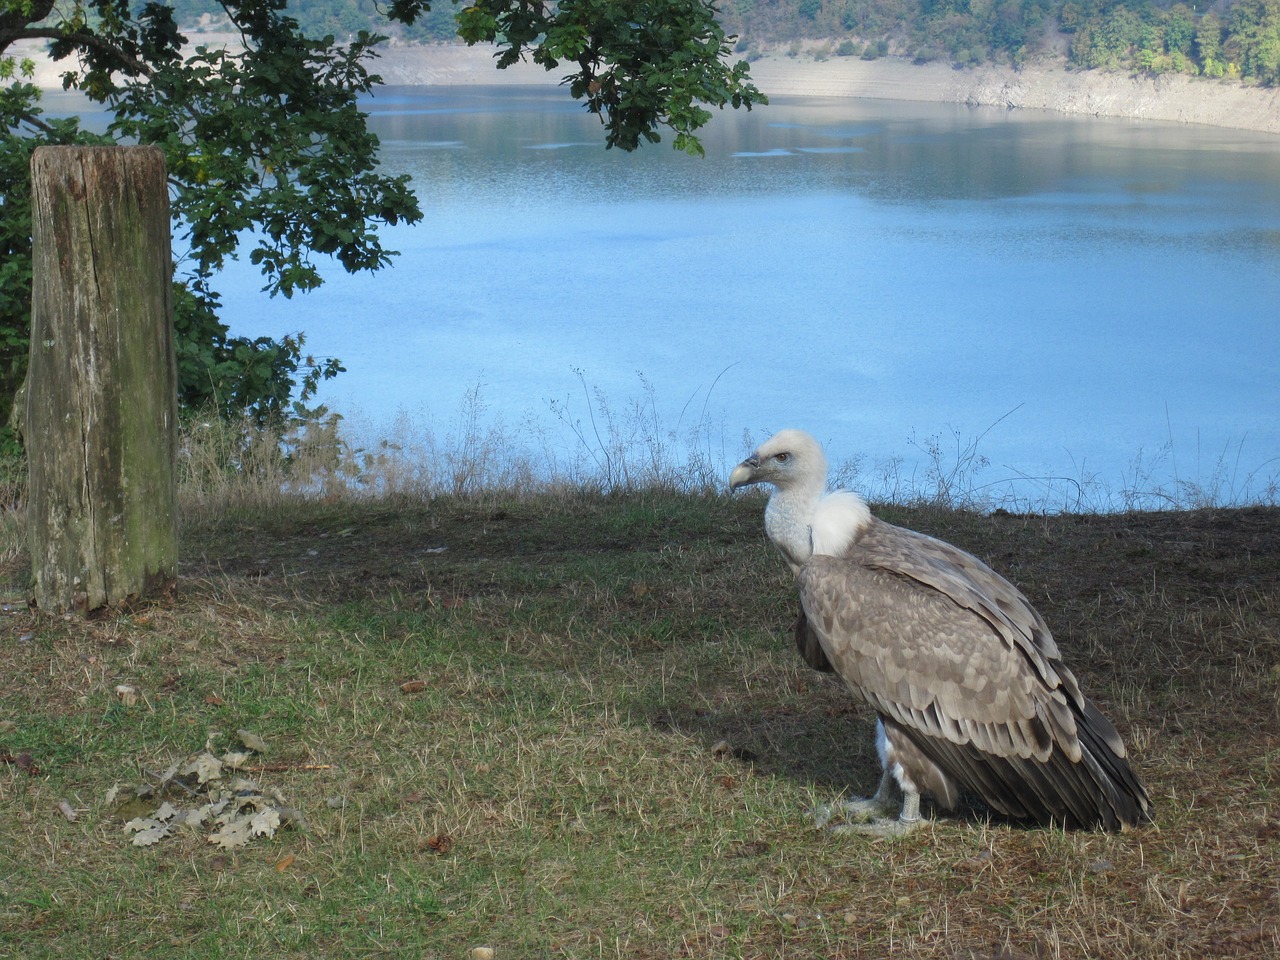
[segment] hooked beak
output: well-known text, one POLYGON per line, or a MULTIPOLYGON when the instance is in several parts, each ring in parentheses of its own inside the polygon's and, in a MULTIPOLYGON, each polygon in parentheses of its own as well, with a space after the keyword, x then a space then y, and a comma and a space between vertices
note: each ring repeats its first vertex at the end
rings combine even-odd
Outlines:
POLYGON ((756 471, 760 465, 758 457, 753 454, 732 470, 729 482, 730 493, 743 486, 750 485, 757 482, 756 471))

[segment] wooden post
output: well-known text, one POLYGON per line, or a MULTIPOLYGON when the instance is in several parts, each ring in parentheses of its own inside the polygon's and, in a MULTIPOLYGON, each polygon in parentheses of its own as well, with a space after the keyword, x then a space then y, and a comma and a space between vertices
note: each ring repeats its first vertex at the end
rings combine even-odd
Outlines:
POLYGON ((170 218, 164 154, 155 147, 41 147, 32 155, 33 303, 25 437, 30 470, 29 533, 36 605, 49 612, 89 611, 149 594, 176 577, 176 368, 172 337, 170 218))

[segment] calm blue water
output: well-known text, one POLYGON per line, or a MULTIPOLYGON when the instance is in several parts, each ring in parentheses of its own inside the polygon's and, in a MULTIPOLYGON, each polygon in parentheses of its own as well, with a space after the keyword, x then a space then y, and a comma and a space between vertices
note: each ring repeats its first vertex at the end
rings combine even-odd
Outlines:
MULTIPOLYGON (((629 155, 604 150, 598 124, 558 89, 391 89, 368 102, 389 169, 413 174, 427 217, 418 227, 388 229, 385 241, 401 253, 394 267, 373 276, 350 277, 335 267, 321 291, 289 301, 264 299, 247 263, 230 268, 222 286, 232 330, 255 335, 305 330, 314 353, 341 357, 349 372, 323 387, 321 399, 374 435, 401 410, 446 430, 477 386, 486 416, 574 446, 562 420, 588 417, 583 381, 616 411, 649 399, 664 427, 681 433, 706 417, 727 467, 745 452, 744 430, 758 440, 782 426, 803 426, 827 442, 834 461, 859 458, 862 483, 875 487, 881 474, 924 481, 930 436, 952 453, 980 435, 981 485, 1052 476, 1057 489, 1088 483, 1097 494, 1193 483, 1235 496, 1280 473, 1280 138, 1227 130, 943 105, 836 99, 778 101, 767 108, 716 116, 703 161, 675 154, 666 143, 629 155)), ((1018 495, 1034 501, 1042 485, 1027 480, 1018 495)))

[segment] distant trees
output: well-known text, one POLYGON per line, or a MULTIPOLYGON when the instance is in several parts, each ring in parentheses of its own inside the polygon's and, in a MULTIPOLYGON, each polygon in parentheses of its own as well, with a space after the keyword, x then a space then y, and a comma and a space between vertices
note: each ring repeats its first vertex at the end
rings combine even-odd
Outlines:
POLYGON ((1222 77, 1226 71, 1226 64, 1223 58, 1222 47, 1223 27, 1218 18, 1210 11, 1201 17, 1195 28, 1192 53, 1203 74, 1210 77, 1222 77))
POLYGON ((1042 48, 1045 37, 1056 29, 1068 37, 1068 58, 1075 66, 1157 74, 1173 72, 1214 77, 1233 77, 1268 84, 1280 83, 1280 0, 1234 0, 1222 13, 1200 12, 1185 2, 1168 3, 1163 0, 725 0, 721 8, 724 23, 748 42, 788 42, 802 37, 848 39, 863 45, 885 43, 897 53, 922 61, 945 59, 960 65, 990 61, 1018 63, 1042 48))
POLYGON ((1239 0, 1230 10, 1227 35, 1224 41, 1224 49, 1228 59, 1239 63, 1241 75, 1255 77, 1264 83, 1273 84, 1280 82, 1280 0, 1239 0))
MULTIPOLYGON (((749 41, 787 42, 806 37, 848 39, 874 52, 879 41, 897 52, 922 61, 944 59, 960 64, 990 61, 1017 63, 1041 48, 1047 31, 1059 30, 1068 36, 1069 60, 1078 67, 1243 78, 1271 85, 1280 79, 1280 0, 1229 0, 1224 4, 1197 4, 1159 0, 719 0, 719 20, 749 41)), ((346 34, 388 27, 372 0, 312 0, 294 4, 291 13, 311 35, 346 34)), ((445 4, 424 14, 413 25, 393 24, 389 31, 406 40, 444 40, 457 33, 452 9, 445 4)), ((219 12, 217 0, 174 0, 172 4, 180 20, 219 12)))

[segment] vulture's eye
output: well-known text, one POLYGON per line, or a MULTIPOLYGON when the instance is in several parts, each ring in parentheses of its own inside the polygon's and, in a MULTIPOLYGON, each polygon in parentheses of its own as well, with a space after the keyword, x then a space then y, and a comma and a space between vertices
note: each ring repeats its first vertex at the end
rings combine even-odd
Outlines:
POLYGON ((788 452, 782 452, 775 455, 774 459, 780 463, 784 463, 788 462, 791 456, 788 452))

